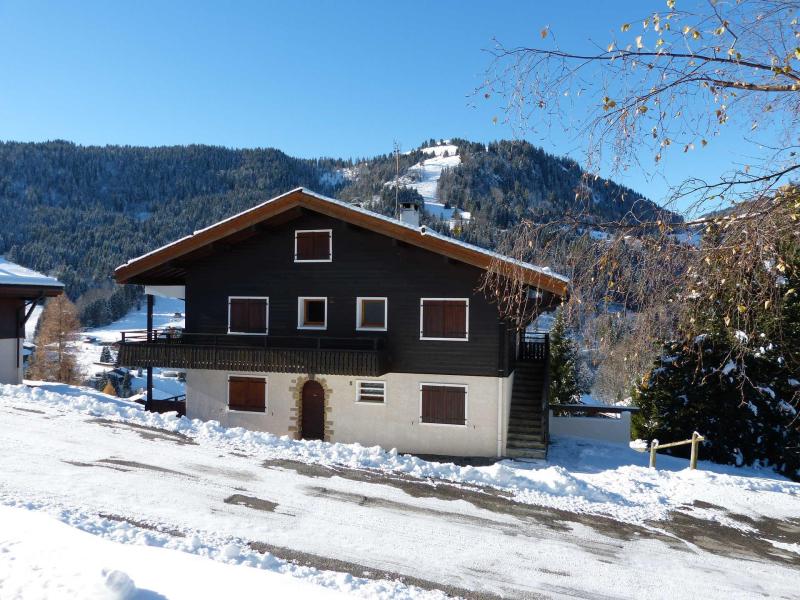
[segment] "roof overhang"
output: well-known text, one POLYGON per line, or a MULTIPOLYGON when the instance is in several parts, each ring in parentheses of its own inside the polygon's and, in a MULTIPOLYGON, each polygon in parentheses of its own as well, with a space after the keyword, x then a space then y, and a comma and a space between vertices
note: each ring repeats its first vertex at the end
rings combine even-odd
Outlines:
POLYGON ((18 285, 0 284, 0 298, 19 298, 27 300, 33 300, 44 297, 53 297, 61 295, 64 291, 63 286, 51 286, 29 285, 22 284, 18 285))
POLYGON ((505 273, 510 266, 512 274, 527 284, 563 297, 567 295, 569 280, 544 268, 514 260, 484 249, 457 241, 422 227, 416 228, 401 222, 346 203, 311 192, 303 188, 298 188, 263 203, 128 262, 114 270, 117 283, 159 284, 164 282, 148 278, 148 272, 167 266, 176 261, 224 239, 253 229, 266 220, 296 208, 304 208, 383 234, 401 241, 485 270, 496 269, 505 273))

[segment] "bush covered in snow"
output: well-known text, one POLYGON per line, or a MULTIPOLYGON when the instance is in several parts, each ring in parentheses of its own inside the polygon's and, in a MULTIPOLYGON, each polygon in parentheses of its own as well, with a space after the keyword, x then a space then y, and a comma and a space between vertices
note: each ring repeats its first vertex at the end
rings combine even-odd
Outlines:
MULTIPOLYGON (((657 438, 663 443, 689 438, 695 429, 708 438, 701 451, 703 457, 717 462, 744 465, 759 463, 773 466, 780 472, 795 479, 800 479, 800 309, 800 244, 790 239, 785 245, 778 245, 779 252, 775 259, 764 261, 764 270, 775 274, 774 283, 779 291, 780 310, 766 304, 760 312, 739 304, 735 300, 747 291, 738 286, 723 293, 697 294, 690 321, 684 327, 685 340, 666 343, 652 370, 634 393, 634 400, 642 409, 633 419, 634 435, 649 439, 657 438), (749 336, 735 327, 734 319, 749 319, 759 335, 749 336)), ((674 449, 676 454, 688 454, 687 446, 674 449)))
MULTIPOLYGON (((689 343, 672 342, 665 345, 663 356, 656 361, 656 366, 634 394, 634 400, 642 411, 633 417, 634 436, 665 443, 690 438, 693 431, 698 431, 707 438, 700 451, 703 458, 726 464, 749 465, 759 463, 772 466, 786 475, 800 480, 800 422, 792 399, 798 390, 785 364, 780 364, 773 356, 750 353, 741 361, 729 361, 730 346, 724 339, 716 336, 702 336, 689 343)), ((689 445, 672 449, 675 455, 688 456, 689 445)))

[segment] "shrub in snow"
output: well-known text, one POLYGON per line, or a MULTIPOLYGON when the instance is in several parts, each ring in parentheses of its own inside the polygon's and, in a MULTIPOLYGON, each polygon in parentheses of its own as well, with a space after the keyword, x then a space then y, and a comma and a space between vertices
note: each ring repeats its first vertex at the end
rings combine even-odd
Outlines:
MULTIPOLYGON (((741 299, 757 292, 763 278, 752 277, 748 288, 739 279, 724 277, 738 266, 732 261, 710 261, 707 273, 697 279, 698 292, 694 298, 682 331, 686 341, 665 343, 662 356, 634 393, 634 400, 643 410, 633 418, 634 435, 649 439, 657 438, 664 443, 688 438, 695 429, 708 439, 701 449, 701 457, 736 465, 760 463, 770 465, 789 477, 800 479, 800 389, 791 382, 800 379, 800 276, 800 244, 796 236, 779 242, 767 250, 775 256, 765 263, 768 284, 777 286, 776 302, 765 302, 763 306, 746 306, 741 299), (722 287, 705 288, 708 281, 717 279, 722 287)), ((688 445, 675 449, 675 454, 688 454, 688 445)))
MULTIPOLYGON (((634 393, 634 400, 641 410, 632 420, 634 436, 649 440, 658 439, 663 443, 690 438, 693 431, 698 431, 707 438, 701 448, 701 458, 738 466, 757 464, 770 465, 789 477, 800 479, 800 423, 787 366, 773 353, 750 352, 734 364, 729 358, 731 347, 725 337, 708 335, 686 343, 670 342, 665 345, 664 354, 634 393)), ((689 445, 670 449, 673 454, 688 457, 689 445)))

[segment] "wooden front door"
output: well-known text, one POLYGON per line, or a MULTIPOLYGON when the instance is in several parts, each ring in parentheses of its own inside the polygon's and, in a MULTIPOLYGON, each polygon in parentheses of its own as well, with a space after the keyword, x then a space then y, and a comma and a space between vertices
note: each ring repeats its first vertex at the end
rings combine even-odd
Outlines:
POLYGON ((301 435, 302 439, 310 440, 317 439, 324 439, 324 422, 325 418, 324 409, 324 391, 321 385, 317 381, 310 380, 305 383, 302 392, 302 412, 301 435))

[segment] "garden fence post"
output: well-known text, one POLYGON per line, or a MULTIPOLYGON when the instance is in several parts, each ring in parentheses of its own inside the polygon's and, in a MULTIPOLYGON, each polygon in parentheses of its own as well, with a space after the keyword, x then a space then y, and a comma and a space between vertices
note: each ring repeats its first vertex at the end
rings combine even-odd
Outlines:
POLYGON ((698 454, 699 434, 695 431, 692 435, 691 443, 690 466, 690 470, 695 470, 697 467, 698 454))

